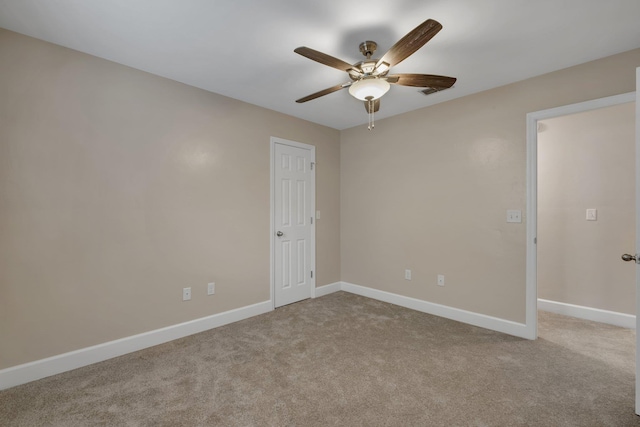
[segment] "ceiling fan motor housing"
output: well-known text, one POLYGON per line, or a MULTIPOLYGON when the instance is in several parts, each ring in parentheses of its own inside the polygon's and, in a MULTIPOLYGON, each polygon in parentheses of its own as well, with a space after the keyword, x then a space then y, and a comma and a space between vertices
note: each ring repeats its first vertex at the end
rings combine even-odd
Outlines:
MULTIPOLYGON (((372 54, 376 51, 377 47, 377 43, 371 40, 360 43, 359 48, 360 52, 365 56, 366 56, 367 60, 354 64, 354 67, 362 71, 365 75, 365 76, 369 75, 374 74, 375 68, 378 61, 379 60, 371 58, 372 54)), ((355 80, 362 78, 362 74, 350 73, 350 77, 355 80)))

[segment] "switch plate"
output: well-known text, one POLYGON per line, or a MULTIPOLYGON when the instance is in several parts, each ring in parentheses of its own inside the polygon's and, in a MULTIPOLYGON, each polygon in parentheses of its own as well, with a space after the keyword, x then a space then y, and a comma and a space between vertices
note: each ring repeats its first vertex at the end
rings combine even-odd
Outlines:
POLYGON ((211 295, 215 294, 215 282, 209 282, 207 288, 207 295, 211 295))
POLYGON ((316 213, 316 218, 318 221, 321 217, 321 213, 320 210, 317 210, 316 213))
POLYGON ((597 209, 589 208, 591 209, 586 209, 586 220, 591 221, 597 221, 597 209))
POLYGON ((185 287, 187 288, 183 288, 183 301, 186 301, 191 300, 191 287, 185 287))
POLYGON ((510 223, 521 223, 522 219, 521 210, 507 210, 507 222, 510 223))
POLYGON ((411 280, 412 276, 411 270, 407 269, 405 271, 405 279, 407 280, 411 280))
POLYGON ((445 286, 445 276, 443 275, 438 275, 437 278, 437 285, 440 286, 445 286))

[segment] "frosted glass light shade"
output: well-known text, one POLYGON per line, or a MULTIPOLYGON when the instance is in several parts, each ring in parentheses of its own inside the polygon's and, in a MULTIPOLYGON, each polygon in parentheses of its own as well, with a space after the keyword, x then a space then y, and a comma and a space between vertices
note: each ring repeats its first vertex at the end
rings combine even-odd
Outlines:
POLYGON ((349 88, 349 93, 356 98, 363 101, 370 97, 374 100, 379 98, 385 94, 390 88, 390 84, 385 80, 378 78, 370 78, 368 79, 364 79, 354 82, 349 88))

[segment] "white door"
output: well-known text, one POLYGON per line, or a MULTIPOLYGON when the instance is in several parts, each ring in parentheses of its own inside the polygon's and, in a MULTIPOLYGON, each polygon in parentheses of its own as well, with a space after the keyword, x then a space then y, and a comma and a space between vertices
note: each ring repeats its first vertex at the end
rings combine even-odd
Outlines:
MULTIPOLYGON (((636 259, 639 255, 640 249, 640 68, 637 68, 636 73, 636 255, 636 259)), ((636 414, 640 415, 640 381, 638 380, 640 376, 640 264, 636 263, 636 366, 635 403, 636 401, 635 410, 636 414)))
POLYGON ((273 275, 275 308, 305 299, 310 298, 315 287, 314 268, 314 216, 315 210, 314 147, 285 140, 272 139, 273 149, 273 165, 274 183, 272 191, 273 205, 273 275))

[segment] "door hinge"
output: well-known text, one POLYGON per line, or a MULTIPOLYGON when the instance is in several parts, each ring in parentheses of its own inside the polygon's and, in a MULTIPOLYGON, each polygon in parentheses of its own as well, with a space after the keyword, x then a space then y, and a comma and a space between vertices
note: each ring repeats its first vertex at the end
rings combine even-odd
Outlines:
POLYGON ((311 278, 313 278, 313 271, 311 271, 311 278))
POLYGON ((534 238, 534 244, 537 244, 537 238, 538 237, 534 238))
POLYGON ((310 165, 311 170, 314 170, 315 162, 311 162, 310 165))
POLYGON ((310 217, 310 223, 313 224, 313 217, 310 217))

